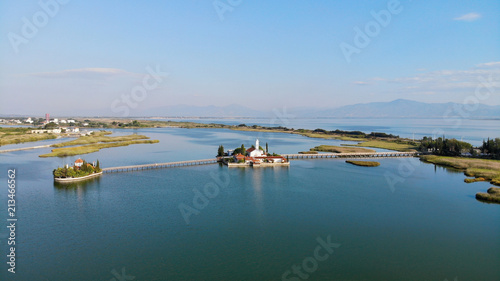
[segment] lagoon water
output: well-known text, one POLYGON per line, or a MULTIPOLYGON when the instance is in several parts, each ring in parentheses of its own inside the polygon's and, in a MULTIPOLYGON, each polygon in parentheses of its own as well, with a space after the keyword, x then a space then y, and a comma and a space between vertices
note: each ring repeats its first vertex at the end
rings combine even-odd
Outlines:
MULTIPOLYGON (((380 159, 381 167, 369 168, 350 165, 341 160, 294 160, 289 168, 229 169, 219 164, 124 173, 106 174, 97 179, 65 187, 54 185, 51 173, 53 168, 72 162, 76 157, 44 159, 37 157, 51 149, 40 149, 0 154, 0 178, 5 186, 0 193, 3 222, 6 218, 7 185, 5 181, 9 167, 17 171, 18 256, 15 276, 7 272, 5 243, 7 235, 5 226, 0 228, 2 255, 0 280, 113 280, 124 273, 138 280, 281 280, 283 273, 312 256, 321 239, 341 244, 309 273, 302 269, 310 280, 455 280, 500 281, 500 205, 480 203, 474 197, 475 193, 486 191, 490 185, 486 183, 465 184, 463 173, 422 163, 417 159, 380 159), (189 216, 189 225, 178 208, 181 203, 195 208, 193 201, 197 192, 218 185, 220 189, 197 214, 189 216), (385 178, 386 173, 401 178, 394 186, 385 178)), ((83 156, 88 160, 99 159, 103 166, 114 166, 211 158, 220 144, 230 148, 252 143, 257 136, 276 153, 294 153, 322 144, 340 144, 344 141, 313 139, 296 135, 244 132, 225 130, 163 128, 159 129, 119 130, 117 134, 141 133, 161 143, 107 149, 83 156)))
MULTIPOLYGON (((404 118, 398 119, 390 118, 328 118, 306 119, 293 118, 293 115, 277 111, 275 118, 255 118, 233 119, 229 118, 225 119, 188 119, 184 118, 179 121, 188 121, 202 123, 214 123, 230 125, 237 125, 241 124, 252 125, 257 125, 270 127, 281 126, 298 129, 300 128, 313 130, 319 128, 327 130, 334 130, 361 131, 366 133, 375 132, 382 132, 397 135, 401 137, 420 139, 425 136, 454 138, 468 142, 474 145, 481 145, 483 139, 499 137, 500 127, 500 120, 488 119, 484 120, 476 119, 446 118, 434 118, 424 119, 404 118)), ((171 120, 178 121, 176 118, 171 120)))

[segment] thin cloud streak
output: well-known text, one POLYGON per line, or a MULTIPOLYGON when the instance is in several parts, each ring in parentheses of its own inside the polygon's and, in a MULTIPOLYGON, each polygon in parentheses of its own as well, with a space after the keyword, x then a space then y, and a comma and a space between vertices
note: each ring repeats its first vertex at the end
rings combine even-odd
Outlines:
POLYGON ((459 21, 466 21, 471 22, 479 19, 483 16, 482 15, 478 13, 473 12, 471 13, 470 13, 454 18, 454 20, 459 21))
POLYGON ((460 91, 465 90, 475 89, 479 82, 478 78, 481 77, 488 80, 492 79, 492 87, 500 87, 500 62, 489 62, 480 64, 473 68, 468 70, 441 70, 418 74, 414 76, 388 79, 384 79, 380 77, 369 79, 369 82, 361 81, 355 81, 354 84, 363 85, 379 82, 379 83, 386 82, 390 84, 395 84, 400 86, 400 90, 409 91, 415 93, 417 92, 421 94, 438 94, 439 92, 456 90, 460 91))
POLYGON ((105 79, 113 77, 135 76, 144 75, 137 73, 129 72, 121 69, 111 68, 83 68, 79 69, 71 69, 59 71, 51 72, 30 73, 21 75, 22 76, 28 76, 44 78, 57 79, 88 79, 92 80, 105 79))

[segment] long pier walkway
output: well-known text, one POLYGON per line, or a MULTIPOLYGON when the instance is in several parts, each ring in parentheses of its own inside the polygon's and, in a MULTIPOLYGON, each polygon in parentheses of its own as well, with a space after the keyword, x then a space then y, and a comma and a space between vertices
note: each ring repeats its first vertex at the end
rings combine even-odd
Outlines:
POLYGON ((167 168, 187 166, 214 164, 218 162, 216 158, 211 159, 194 160, 188 161, 182 161, 162 163, 147 164, 116 167, 103 168, 102 170, 104 173, 121 172, 134 171, 152 169, 167 168))
POLYGON ((373 153, 369 152, 370 153, 329 153, 307 154, 283 154, 281 155, 290 159, 308 159, 329 158, 383 158, 392 157, 390 158, 397 157, 414 157, 420 154, 417 152, 377 152, 373 153))
MULTIPOLYGON (((418 156, 418 152, 377 152, 373 153, 329 153, 307 154, 281 154, 291 160, 296 159, 308 159, 331 158, 365 158, 410 157, 418 156)), ((103 173, 123 172, 153 169, 166 168, 201 165, 214 164, 219 161, 215 158, 207 159, 186 161, 182 161, 162 163, 147 164, 115 167, 102 168, 103 173)))
POLYGON ((47 145, 43 145, 30 147, 25 147, 12 149, 0 150, 0 153, 6 153, 18 151, 27 150, 43 148, 51 147, 51 144, 47 145))

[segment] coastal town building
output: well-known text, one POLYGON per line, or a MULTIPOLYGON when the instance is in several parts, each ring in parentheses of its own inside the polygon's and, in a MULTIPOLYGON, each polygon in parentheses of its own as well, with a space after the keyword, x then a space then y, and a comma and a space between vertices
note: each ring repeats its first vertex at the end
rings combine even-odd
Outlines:
POLYGON ((58 127, 60 128, 48 129, 39 129, 31 130, 31 133, 34 134, 50 133, 57 134, 65 133, 74 134, 79 134, 83 136, 85 135, 89 135, 94 131, 90 131, 80 132, 80 131, 78 127, 58 127))

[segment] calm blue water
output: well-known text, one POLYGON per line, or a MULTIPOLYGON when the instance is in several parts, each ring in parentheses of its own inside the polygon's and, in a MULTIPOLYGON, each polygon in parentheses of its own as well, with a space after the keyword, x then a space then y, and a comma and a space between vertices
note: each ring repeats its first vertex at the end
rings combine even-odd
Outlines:
MULTIPOLYGON (((122 269, 136 280, 280 280, 283 274, 313 255, 319 238, 340 244, 324 261, 317 262, 317 267, 308 274, 308 280, 454 280, 500 280, 500 206, 478 202, 474 197, 476 192, 484 192, 490 185, 486 183, 464 184, 462 173, 422 163, 416 159, 380 159, 381 167, 369 168, 349 165, 342 160, 296 160, 287 168, 235 169, 213 165, 103 175, 98 179, 65 187, 54 185, 51 174, 52 169, 73 161, 76 157, 39 159, 38 154, 48 153, 49 148, 0 154, 0 177, 5 186, 0 193, 1 210, 6 210, 7 193, 5 179, 9 168, 17 169, 18 231, 18 263, 15 278, 7 273, 7 264, 2 260, 0 280, 113 280, 113 269, 120 273, 122 269), (190 216, 188 225, 179 208, 180 203, 195 208, 197 213, 190 216), (197 192, 206 189, 213 194, 210 199, 194 201, 197 192), (401 181, 391 186, 385 175, 400 177, 401 181)), ((291 153, 308 149, 319 144, 338 144, 342 141, 313 139, 295 135, 197 129, 164 129, 122 130, 120 134, 135 132, 159 139, 160 143, 107 149, 83 156, 88 160, 99 159, 103 166, 113 166, 207 158, 213 157, 220 143, 229 148, 251 144, 257 136, 276 153, 291 153)), ((2 226, 0 233, 2 255, 6 261, 6 229, 2 226)))

